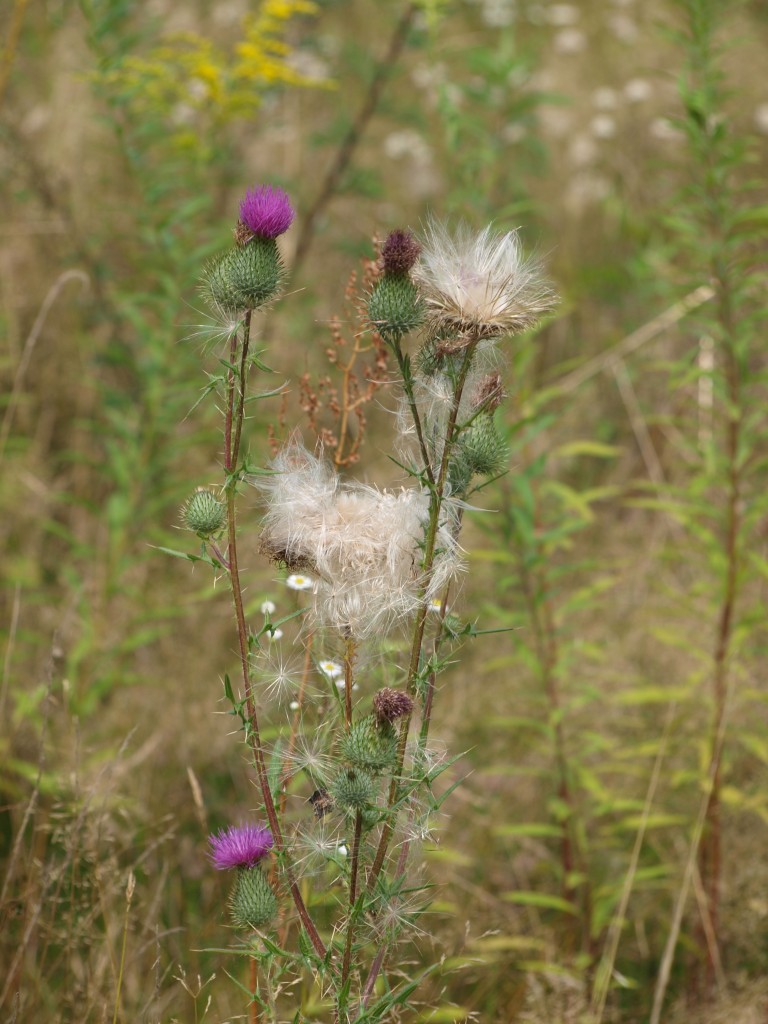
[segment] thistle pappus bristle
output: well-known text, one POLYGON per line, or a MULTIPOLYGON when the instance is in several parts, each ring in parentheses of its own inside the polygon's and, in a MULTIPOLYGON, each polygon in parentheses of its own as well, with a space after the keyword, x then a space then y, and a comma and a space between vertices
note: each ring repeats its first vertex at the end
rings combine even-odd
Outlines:
POLYGON ((452 233, 442 224, 434 220, 427 223, 420 260, 414 270, 414 277, 420 286, 429 316, 435 329, 476 338, 518 333, 531 327, 557 303, 556 294, 544 275, 540 260, 524 255, 517 231, 498 233, 489 226, 477 234, 465 225, 461 225, 452 233))

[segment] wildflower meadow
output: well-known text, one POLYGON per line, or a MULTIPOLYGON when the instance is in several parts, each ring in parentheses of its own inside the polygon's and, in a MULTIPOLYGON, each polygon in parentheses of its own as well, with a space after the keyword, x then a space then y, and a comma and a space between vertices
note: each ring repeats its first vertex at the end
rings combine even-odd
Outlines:
POLYGON ((260 0, 179 6, 108 0, 11 0, 0 28, 0 302, 2 598, 0 602, 0 1018, 17 1023, 459 1024, 759 1024, 768 1015, 768 827, 766 276, 768 129, 768 12, 750 0, 396 0, 260 0))

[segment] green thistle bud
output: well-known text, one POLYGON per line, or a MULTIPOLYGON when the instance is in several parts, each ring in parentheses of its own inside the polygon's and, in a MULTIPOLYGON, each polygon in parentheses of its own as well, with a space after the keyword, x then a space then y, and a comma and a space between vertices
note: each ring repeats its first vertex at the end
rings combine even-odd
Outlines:
POLYGON ((200 536, 207 537, 220 531, 226 523, 226 505, 218 499, 212 491, 201 487, 191 496, 181 509, 181 516, 185 527, 200 536))
POLYGON ((397 733, 387 721, 380 722, 376 716, 369 715, 353 724, 342 740, 340 747, 342 756, 356 767, 375 774, 390 768, 395 763, 397 744, 397 733))
POLYGON ((284 275, 284 269, 274 238, 253 237, 244 244, 236 246, 210 262, 204 272, 204 287, 213 306, 227 313, 236 314, 242 310, 258 308, 274 296, 280 288, 284 275))
POLYGON ((492 413, 481 413, 472 423, 463 438, 465 451, 471 463, 472 473, 480 475, 493 475, 503 470, 507 463, 508 453, 507 445, 499 434, 492 413))
POLYGON ((377 789, 374 780, 367 772, 357 769, 343 769, 330 784, 330 791, 337 805, 345 810, 354 811, 364 810, 373 800, 377 789))
POLYGON ((502 471, 506 465, 508 456, 507 446, 498 433, 491 413, 482 413, 475 419, 467 430, 462 433, 453 451, 449 474, 452 492, 455 494, 464 493, 474 475, 492 476, 502 471))
POLYGON ((276 897, 267 879, 259 867, 254 866, 249 868, 240 868, 230 900, 230 910, 233 923, 240 928, 260 929, 267 925, 277 914, 278 906, 276 897))
POLYGON ((407 273, 385 273, 375 285, 368 300, 368 316, 372 325, 386 341, 393 341, 408 333, 420 325, 423 319, 423 310, 417 287, 411 280, 407 273))

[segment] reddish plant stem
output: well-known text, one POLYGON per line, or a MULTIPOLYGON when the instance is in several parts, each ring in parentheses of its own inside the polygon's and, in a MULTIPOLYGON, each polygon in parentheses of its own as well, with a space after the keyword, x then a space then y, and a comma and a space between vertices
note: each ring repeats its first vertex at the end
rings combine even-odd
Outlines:
POLYGON ((740 379, 738 363, 733 347, 733 319, 726 267, 717 260, 713 269, 717 296, 718 320, 723 333, 726 383, 728 392, 728 404, 725 446, 728 468, 725 534, 726 578, 718 619, 715 648, 713 655, 713 718, 711 736, 710 772, 713 780, 706 815, 706 832, 700 855, 700 871, 707 898, 712 940, 717 948, 712 951, 711 942, 707 944, 706 979, 708 990, 716 977, 716 960, 719 950, 719 919, 722 865, 722 833, 721 810, 723 729, 728 686, 728 659, 731 643, 738 584, 739 538, 741 523, 741 476, 738 459, 741 436, 740 379))
POLYGON ((250 990, 252 997, 250 1005, 250 1024, 259 1024, 259 1017, 260 1017, 258 1005, 256 1001, 256 996, 258 988, 257 973, 257 961, 253 956, 250 960, 250 990))
MULTIPOLYGON (((285 855, 285 842, 270 787, 267 768, 259 729, 252 683, 249 668, 249 639, 243 604, 237 557, 235 500, 236 491, 234 478, 236 453, 233 443, 233 423, 236 405, 238 422, 235 427, 234 439, 238 449, 244 408, 244 387, 237 396, 235 368, 236 336, 231 344, 225 426, 225 468, 228 476, 227 497, 228 551, 229 573, 236 619, 247 716, 246 738, 253 752, 257 775, 276 852, 285 855)), ((290 865, 285 857, 284 864, 290 892, 302 923, 318 955, 322 957, 326 956, 326 948, 307 909, 290 865)), ((250 331, 250 315, 246 315, 242 345, 241 368, 246 365, 250 331)))

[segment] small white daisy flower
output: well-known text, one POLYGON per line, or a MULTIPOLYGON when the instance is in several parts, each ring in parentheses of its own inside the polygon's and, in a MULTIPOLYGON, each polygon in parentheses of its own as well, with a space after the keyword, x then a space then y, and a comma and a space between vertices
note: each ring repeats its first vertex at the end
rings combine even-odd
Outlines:
MULTIPOLYGON (((428 604, 428 610, 436 613, 440 613, 442 608, 442 599, 438 597, 431 599, 428 604)), ((446 611, 448 610, 446 607, 446 611)))
POLYGON ((337 848, 337 852, 342 856, 347 856, 348 851, 346 846, 343 844, 339 844, 337 848))
POLYGON ((276 606, 271 600, 265 600, 260 607, 261 613, 267 616, 271 616, 276 610, 276 606))
POLYGON ((463 224, 452 234, 440 223, 432 220, 427 226, 420 260, 414 270, 435 329, 463 334, 469 338, 490 337, 519 332, 531 327, 556 304, 555 293, 543 276, 540 262, 525 256, 516 231, 501 234, 493 231, 490 225, 477 235, 463 224))
POLYGON ((270 641, 277 641, 281 639, 284 634, 282 629, 276 628, 267 632, 267 636, 270 641))
POLYGON ((314 585, 313 579, 307 576, 299 574, 291 574, 285 581, 289 589, 300 591, 311 590, 314 585))
POLYGON ((343 674, 343 666, 331 660, 325 660, 318 663, 318 667, 329 679, 335 679, 343 674))

